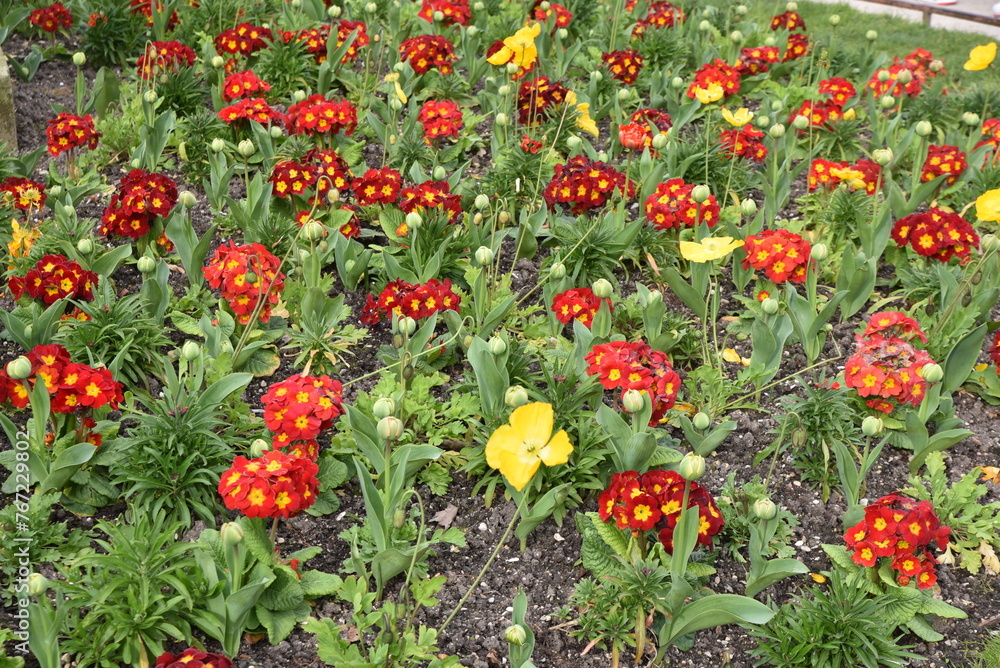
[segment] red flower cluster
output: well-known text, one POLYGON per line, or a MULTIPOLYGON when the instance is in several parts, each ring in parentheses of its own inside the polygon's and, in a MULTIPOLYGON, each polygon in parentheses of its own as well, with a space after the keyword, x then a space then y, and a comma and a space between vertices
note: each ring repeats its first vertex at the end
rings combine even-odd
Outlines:
POLYGON ((460 297, 453 292, 450 279, 441 282, 436 279, 430 279, 426 284, 416 285, 399 280, 388 283, 376 301, 372 295, 368 295, 361 319, 362 324, 371 325, 378 323, 383 315, 389 320, 394 313, 399 316, 406 316, 416 319, 427 317, 435 313, 446 310, 459 311, 460 297))
POLYGON ((612 307, 612 300, 598 298, 589 287, 567 290, 558 294, 554 297, 552 306, 556 319, 562 323, 567 324, 574 320, 578 320, 588 328, 592 326, 594 317, 600 308, 602 302, 606 302, 610 311, 612 307))
MULTIPOLYGON (((807 100, 795 111, 789 116, 789 123, 792 123, 796 117, 800 115, 809 119, 810 126, 815 127, 822 127, 827 125, 832 121, 840 120, 843 116, 843 112, 842 107, 833 100, 817 101, 811 101, 807 100)), ((801 134, 806 132, 806 127, 798 131, 801 134)))
POLYGON ((653 410, 649 425, 654 427, 670 408, 674 406, 681 383, 680 377, 673 369, 669 359, 665 353, 653 349, 643 341, 629 342, 619 340, 594 346, 585 357, 588 375, 596 375, 604 388, 609 390, 617 388, 623 391, 633 389, 650 393, 653 410))
MULTIPOLYGON (((646 16, 638 21, 632 32, 633 39, 642 37, 647 29, 668 28, 685 21, 685 14, 682 9, 664 0, 654 0, 649 6, 646 16)), ((637 3, 633 2, 633 7, 637 3)))
POLYGON ((928 589, 936 583, 935 558, 927 547, 934 541, 939 550, 946 550, 949 540, 950 528, 942 525, 929 501, 917 501, 897 492, 881 498, 865 508, 865 519, 846 531, 844 538, 853 560, 856 564, 867 567, 874 567, 880 558, 888 558, 892 569, 897 573, 897 582, 902 586, 907 586, 914 578, 919 589, 928 589))
POLYGON ((809 192, 813 192, 821 187, 831 191, 840 182, 839 178, 831 174, 831 169, 842 169, 848 166, 847 161, 839 162, 830 161, 820 158, 813 161, 810 167, 808 178, 808 188, 809 192))
POLYGON ((757 235, 751 235, 746 238, 744 248, 746 255, 742 264, 744 270, 751 266, 757 270, 764 271, 768 278, 776 283, 786 282, 801 283, 805 281, 807 270, 810 261, 811 245, 799 235, 783 229, 776 230, 765 230, 757 235))
POLYGON ((346 162, 335 150, 314 148, 307 153, 304 160, 316 170, 317 195, 324 196, 332 187, 342 192, 351 190, 353 175, 346 162))
POLYGON ((73 20, 72 14, 65 8, 61 2, 56 2, 46 7, 33 10, 29 16, 29 22, 44 31, 52 34, 61 28, 69 30, 72 26, 73 20))
POLYGON ((809 47, 808 37, 800 33, 793 33, 788 36, 783 62, 787 62, 793 60, 803 57, 808 53, 809 47))
POLYGON ((271 108, 263 98, 257 97, 240 100, 234 104, 220 110, 218 115, 225 123, 230 124, 242 120, 252 120, 263 125, 282 118, 281 113, 271 108))
POLYGON ((434 23, 433 16, 435 12, 441 12, 444 18, 441 23, 445 26, 457 24, 465 26, 469 24, 471 17, 471 12, 468 0, 422 0, 421 8, 417 15, 429 23, 434 23))
POLYGON ((653 194, 648 197, 644 205, 647 221, 655 227, 662 230, 686 227, 694 227, 703 220, 711 229, 718 222, 721 211, 713 194, 700 205, 690 196, 695 186, 677 178, 659 184, 653 194))
POLYGON ((746 76, 768 72, 770 64, 779 63, 781 59, 779 47, 758 46, 754 47, 743 47, 735 64, 735 68, 741 76, 746 76))
MULTIPOLYGON (((942 62, 938 61, 939 67, 932 67, 934 60, 933 53, 922 48, 918 48, 905 57, 902 64, 913 72, 915 76, 919 76, 923 79, 932 78, 940 74, 947 74, 942 62)), ((897 57, 895 62, 899 62, 897 57)))
MULTIPOLYGON (((147 25, 153 25, 153 11, 154 5, 157 13, 163 13, 166 9, 163 2, 159 0, 129 0, 128 5, 131 13, 141 15, 146 18, 147 25)), ((178 21, 178 16, 176 11, 172 11, 167 23, 167 31, 172 30, 178 21)), ((192 6, 196 6, 196 2, 191 2, 192 6)))
POLYGON ((994 151, 1000 147, 1000 119, 992 118, 983 122, 982 128, 982 132, 983 139, 977 143, 975 148, 985 145, 991 146, 994 151))
POLYGON ((0 202, 10 203, 14 208, 25 211, 33 209, 40 209, 45 205, 46 197, 44 184, 25 178, 11 176, 0 182, 0 202))
POLYGON ((222 96, 225 101, 230 101, 254 97, 258 95, 256 94, 270 92, 271 88, 270 84, 258 78, 252 70, 248 70, 231 74, 226 78, 223 87, 222 96))
POLYGON ((227 658, 218 654, 204 652, 193 648, 188 648, 178 655, 170 653, 164 653, 157 658, 155 668, 232 668, 232 662, 227 658))
POLYGON ((789 31, 799 29, 806 30, 804 19, 796 11, 787 11, 773 17, 770 26, 773 31, 784 29, 789 31))
POLYGON ((956 146, 946 145, 929 145, 928 153, 921 172, 921 181, 926 182, 943 175, 947 175, 944 182, 947 186, 955 183, 960 175, 965 171, 968 166, 965 153, 956 146))
MULTIPOLYGON (((339 22, 337 29, 337 48, 341 47, 347 40, 353 32, 357 31, 354 41, 347 49, 341 61, 344 64, 355 61, 360 49, 370 44, 371 39, 367 32, 367 25, 362 21, 351 21, 344 19, 339 22)), ((324 41, 324 49, 323 53, 317 55, 318 62, 322 63, 326 60, 325 45, 324 41)))
POLYGON ((92 150, 97 146, 98 138, 102 136, 100 133, 96 132, 93 117, 89 114, 83 117, 64 112, 60 112, 56 118, 48 121, 49 126, 46 130, 48 152, 54 157, 66 151, 79 147, 85 146, 92 150))
POLYGON ((223 298, 227 300, 239 323, 246 326, 250 321, 251 315, 260 302, 264 301, 260 314, 260 320, 265 323, 269 320, 272 306, 276 304, 284 285, 284 275, 278 271, 281 261, 260 244, 256 243, 237 246, 233 241, 218 248, 208 266, 202 270, 212 289, 221 289, 223 298))
POLYGON ((518 91, 518 106, 519 122, 523 125, 534 125, 544 120, 549 119, 556 107, 564 101, 569 91, 565 87, 558 83, 550 81, 547 77, 537 77, 529 81, 522 82, 518 91))
POLYGON ((123 178, 118 187, 117 191, 104 211, 102 218, 101 233, 107 236, 114 235, 135 239, 143 236, 149 231, 155 216, 166 217, 177 203, 178 193, 176 183, 165 175, 147 172, 141 169, 134 169, 123 178))
POLYGON ((602 60, 611 72, 613 78, 620 81, 625 84, 629 85, 635 82, 643 65, 644 59, 637 51, 630 49, 624 50, 617 50, 602 54, 602 60))
POLYGON ((292 134, 304 134, 312 136, 322 134, 336 135, 342 133, 346 136, 350 136, 358 126, 357 108, 346 99, 335 101, 327 100, 324 95, 316 93, 290 106, 284 118, 288 131, 292 134))
POLYGON ((454 52, 454 46, 446 37, 438 35, 420 35, 403 41, 400 47, 400 59, 408 62, 416 74, 423 74, 433 68, 438 69, 441 74, 450 74, 454 63, 457 59, 454 52))
POLYGON ((764 161, 768 153, 767 149, 760 140, 766 135, 748 123, 741 129, 735 128, 721 132, 720 142, 723 148, 723 156, 728 158, 741 157, 759 163, 764 161))
POLYGON ((633 195, 634 187, 631 183, 626 190, 625 175, 606 163, 589 160, 580 154, 571 158, 564 165, 556 165, 554 176, 543 191, 543 197, 550 208, 554 209, 558 203, 569 208, 572 213, 579 214, 600 209, 610 198, 616 190, 627 197, 633 195))
POLYGON ((256 26, 248 23, 241 23, 234 28, 223 31, 215 38, 215 47, 219 53, 248 56, 266 47, 266 40, 272 40, 272 33, 270 29, 256 26))
POLYGON ((534 18, 539 21, 546 22, 550 16, 555 16, 554 26, 556 29, 561 28, 568 28, 572 20, 573 16, 572 12, 562 5, 555 3, 550 3, 548 10, 540 8, 541 0, 536 0, 534 8, 534 18))
POLYGON ((424 140, 432 146, 437 140, 447 137, 458 139, 464 126, 462 110, 456 102, 449 100, 443 100, 429 99, 422 105, 418 115, 418 120, 423 127, 424 140))
POLYGON ((721 529, 724 523, 722 514, 708 491, 696 482, 687 482, 678 472, 656 469, 640 475, 634 470, 613 474, 610 486, 598 497, 598 514, 605 523, 613 519, 619 529, 632 531, 634 536, 639 536, 640 532, 658 529, 657 537, 669 554, 673 553, 673 533, 683 510, 685 487, 689 487, 687 508, 697 507, 699 512, 698 545, 713 548, 713 538, 721 529))
POLYGON ((227 508, 240 510, 247 517, 278 517, 291 518, 313 505, 319 486, 317 464, 307 459, 286 454, 278 450, 270 450, 260 458, 249 460, 241 456, 237 456, 232 467, 222 475, 218 490, 227 508))
MULTIPOLYGON (((318 435, 332 426, 335 419, 343 414, 343 389, 341 383, 325 375, 320 377, 294 375, 286 380, 271 385, 261 400, 264 407, 264 421, 267 428, 274 434, 272 440, 274 447, 290 451, 298 442, 315 440, 318 435)), ((315 459, 315 455, 308 458, 315 459)))
POLYGON ((867 85, 877 99, 887 94, 897 98, 905 96, 912 97, 919 95, 922 89, 923 78, 902 64, 897 63, 884 70, 875 71, 867 85), (912 78, 907 84, 898 83, 898 74, 904 70, 913 74, 912 78), (889 74, 889 78, 885 82, 879 80, 879 73, 886 70, 889 74))
POLYGON ((522 140, 520 143, 520 147, 522 151, 533 154, 537 154, 538 152, 544 145, 542 141, 532 139, 529 135, 523 133, 522 140))
POLYGON ((667 132, 672 126, 672 122, 668 113, 664 111, 650 108, 640 108, 631 115, 629 125, 619 126, 619 137, 626 149, 640 150, 651 147, 654 134, 653 128, 662 133, 667 132))
POLYGON ((269 181, 273 184, 272 194, 277 197, 285 199, 290 198, 294 195, 303 195, 307 189, 316 183, 317 175, 311 167, 292 161, 283 161, 275 164, 269 181))
POLYGON ((426 181, 414 187, 408 187, 401 190, 399 206, 404 213, 415 212, 425 214, 429 210, 446 214, 450 222, 456 222, 462 213, 461 198, 458 194, 453 194, 447 181, 426 181))
POLYGON ((890 414, 895 406, 893 402, 901 404, 919 405, 925 395, 926 383, 919 373, 922 368, 933 361, 925 351, 916 349, 910 342, 914 337, 926 341, 926 337, 915 320, 900 312, 884 311, 873 315, 863 333, 859 335, 855 352, 846 362, 844 374, 846 385, 856 389, 859 396, 864 397, 869 408, 890 414))
POLYGON ((61 255, 52 255, 43 256, 24 277, 13 276, 9 280, 8 287, 16 300, 26 294, 30 299, 41 299, 47 306, 60 299, 67 298, 89 300, 93 299, 93 287, 99 279, 95 273, 83 270, 79 264, 61 255))
POLYGON ((855 97, 857 93, 855 87, 850 82, 845 79, 836 77, 820 81, 818 90, 820 94, 828 95, 830 100, 840 106, 842 106, 855 97))
POLYGON ((708 89, 713 83, 718 85, 724 90, 724 96, 736 94, 740 91, 740 74, 738 70, 721 59, 715 59, 712 63, 708 63, 701 66, 696 73, 693 81, 687 91, 687 96, 692 99, 696 99, 696 89, 708 89))
POLYGON ((651 127, 655 127, 660 133, 666 133, 672 126, 672 122, 671 118, 667 112, 662 110, 650 108, 639 108, 630 116, 630 122, 635 123, 644 124, 651 127))
MULTIPOLYGON (((31 373, 26 380, 33 386, 41 379, 51 396, 50 405, 53 412, 63 414, 74 413, 77 409, 109 406, 114 409, 124 400, 121 384, 114 380, 109 370, 71 362, 69 353, 60 344, 35 346, 25 357, 31 362, 31 373)), ((0 404, 8 402, 17 409, 29 406, 29 390, 24 382, 11 379, 4 369, 0 369, 0 404)))
POLYGON ((145 53, 137 60, 137 69, 139 77, 144 80, 152 79, 164 72, 176 72, 182 67, 188 67, 194 64, 197 55, 192 49, 176 41, 169 41, 163 42, 157 41, 147 46, 145 53))
POLYGON ((899 247, 910 245, 919 255, 947 263, 952 257, 958 257, 963 264, 968 261, 972 248, 979 248, 979 237, 971 225, 959 214, 935 208, 927 212, 908 215, 896 221, 890 234, 899 247))
POLYGON ((380 169, 370 169, 362 176, 354 179, 352 187, 359 205, 364 206, 376 204, 392 204, 396 202, 400 193, 402 181, 402 175, 397 171, 387 166, 380 169))
POLYGON ((995 368, 1000 372, 1000 330, 997 330, 994 335, 990 348, 988 350, 989 357, 995 368))

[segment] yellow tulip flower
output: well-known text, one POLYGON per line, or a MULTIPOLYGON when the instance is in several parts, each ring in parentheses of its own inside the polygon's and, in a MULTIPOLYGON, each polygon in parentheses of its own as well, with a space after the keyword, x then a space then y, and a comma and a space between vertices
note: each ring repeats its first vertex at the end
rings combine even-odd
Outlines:
POLYGON ((745 242, 741 240, 735 240, 731 237, 707 237, 698 242, 680 241, 681 256, 691 262, 700 263, 710 262, 727 256, 734 250, 743 246, 745 242))
POLYGON ((703 104, 709 104, 721 100, 724 96, 724 90, 718 83, 710 83, 707 88, 695 88, 694 91, 696 98, 703 104))
POLYGON ((1000 189, 994 189, 987 192, 977 198, 976 203, 976 214, 978 219, 982 221, 987 221, 1000 222, 1000 189))
POLYGON ((979 46, 972 49, 969 56, 969 60, 964 64, 964 69, 968 71, 979 71, 983 70, 991 64, 996 57, 997 51, 997 45, 994 41, 988 44, 979 46))
POLYGON ((740 108, 734 113, 726 108, 722 108, 721 111, 723 117, 729 124, 735 127, 741 127, 746 125, 753 119, 754 115, 749 109, 744 107, 745 108, 740 108))
POLYGON ((504 65, 512 62, 522 68, 530 68, 537 58, 537 49, 534 43, 534 39, 539 36, 541 29, 541 24, 537 22, 531 26, 527 26, 516 31, 514 35, 504 39, 502 48, 486 60, 492 65, 504 65))
POLYGON ((509 424, 500 426, 491 436, 485 448, 486 459, 489 466, 500 471, 513 488, 520 491, 527 485, 543 462, 548 466, 566 463, 573 447, 565 430, 561 430, 553 435, 554 413, 551 404, 536 402, 517 407, 510 416, 509 424))

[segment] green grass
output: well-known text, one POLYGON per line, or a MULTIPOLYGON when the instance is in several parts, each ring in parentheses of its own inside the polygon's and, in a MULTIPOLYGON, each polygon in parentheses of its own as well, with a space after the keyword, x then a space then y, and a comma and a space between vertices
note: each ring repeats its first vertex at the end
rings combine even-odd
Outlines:
MULTIPOLYGON (((904 57, 919 46, 931 51, 935 57, 943 61, 947 71, 947 88, 958 91, 979 85, 1000 86, 1000 59, 986 70, 979 72, 967 72, 962 69, 971 48, 996 40, 985 35, 926 27, 921 23, 881 14, 870 14, 857 11, 844 4, 823 4, 811 2, 799 2, 799 13, 805 21, 810 39, 826 44, 833 44, 835 49, 848 49, 852 51, 861 51, 869 47, 865 35, 870 30, 876 30, 879 36, 873 45, 874 51, 888 54, 888 65, 894 56, 904 57), (834 14, 840 15, 840 24, 834 29, 829 22, 829 17, 834 14)), ((785 10, 785 1, 764 1, 750 4, 750 17, 766 30, 770 17, 785 10)))

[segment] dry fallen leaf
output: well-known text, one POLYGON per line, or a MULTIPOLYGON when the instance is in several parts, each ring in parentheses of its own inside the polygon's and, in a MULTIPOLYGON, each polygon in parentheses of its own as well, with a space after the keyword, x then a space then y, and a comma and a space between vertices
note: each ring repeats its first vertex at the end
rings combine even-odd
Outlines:
POLYGON ((432 517, 432 521, 438 524, 443 528, 447 529, 454 521, 457 515, 458 509, 454 504, 450 504, 437 513, 432 517))
POLYGON ((982 467, 982 480, 985 482, 991 482, 1000 486, 1000 468, 996 467, 988 466, 986 467, 982 467))
POLYGON ((350 625, 341 628, 341 638, 351 643, 358 642, 360 639, 360 634, 356 626, 350 625))
POLYGON ((263 640, 266 636, 266 634, 258 633, 245 633, 244 638, 245 642, 252 645, 263 640))

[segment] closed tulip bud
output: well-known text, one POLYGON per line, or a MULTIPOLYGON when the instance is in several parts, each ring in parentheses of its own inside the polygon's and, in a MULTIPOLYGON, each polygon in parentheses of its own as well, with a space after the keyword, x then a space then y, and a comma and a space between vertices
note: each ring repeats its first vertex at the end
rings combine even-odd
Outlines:
POLYGON ((498 215, 498 221, 502 224, 507 225, 511 220, 511 214, 507 211, 501 211, 498 215))
POLYGON ((772 47, 774 46, 778 43, 774 37, 770 35, 765 38, 764 43, 765 46, 772 47))
POLYGON ((776 112, 780 111, 784 108, 784 104, 782 100, 773 100, 770 105, 771 110, 776 112))
POLYGON ((140 159, 136 158, 131 160, 129 164, 133 169, 137 169, 141 166, 140 159))
POLYGON ((512 75, 516 74, 519 69, 520 69, 518 64, 512 62, 508 62, 506 66, 506 70, 508 74, 512 75))
POLYGON ((765 497, 757 500, 754 505, 754 511, 758 518, 765 520, 773 519, 777 515, 778 509, 776 505, 771 499, 765 497))
POLYGON ((561 262, 556 262, 551 269, 550 275, 552 278, 559 279, 565 277, 566 273, 566 269, 565 265, 561 262))
POLYGON ((755 117, 754 122, 759 128, 764 129, 768 127, 771 123, 771 119, 767 116, 762 115, 755 117))
POLYGON ((973 112, 965 112, 962 116, 962 120, 966 125, 971 126, 978 126, 981 120, 979 115, 973 112))
POLYGON ((511 90, 510 86, 505 84, 505 85, 500 86, 498 89, 498 94, 505 96, 509 94, 511 90))
POLYGON ((923 120, 917 123, 915 127, 915 133, 921 137, 925 137, 931 134, 933 130, 932 124, 929 121, 923 120))
POLYGON ((294 102, 299 102, 303 101, 306 97, 306 92, 303 90, 297 90, 292 93, 292 98, 294 102))
POLYGON ((48 194, 55 198, 60 197, 63 192, 62 187, 58 185, 55 185, 48 189, 48 194))
MULTIPOLYGON (((471 38, 476 36, 480 31, 477 27, 473 25, 474 26, 469 26, 466 30, 467 35, 471 38)), ((476 4, 481 4, 480 2, 476 4)))
POLYGON ((201 356, 201 348, 199 344, 194 341, 186 341, 182 347, 181 356, 187 361, 193 361, 199 359, 201 356))
POLYGON ((738 5, 735 9, 735 13, 740 16, 745 16, 748 12, 748 7, 745 5, 738 5))
POLYGON ((432 175, 435 180, 440 181, 446 180, 447 173, 444 167, 438 166, 434 168, 432 175))
POLYGON ((439 23, 444 21, 445 17, 443 12, 439 10, 433 12, 432 17, 434 21, 439 23))
POLYGON ((700 204, 706 202, 711 195, 710 188, 706 185, 696 185, 691 191, 690 195, 693 201, 700 204))
POLYGON ((350 274, 353 270, 356 265, 356 261, 354 260, 347 260, 345 263, 345 269, 348 274, 350 274))
POLYGON ((516 646, 522 646, 527 638, 525 629, 520 624, 514 624, 506 629, 504 633, 507 642, 516 646))
POLYGON ((798 7, 797 2, 791 1, 793 2, 788 2, 786 5, 786 11, 790 12, 794 12, 798 10, 798 7))
POLYGON ((258 438, 251 442, 250 449, 250 453, 253 458, 257 458, 261 457, 266 453, 271 450, 271 443, 267 440, 258 438))
POLYGON ((829 252, 828 248, 825 244, 817 243, 811 248, 811 258, 817 262, 821 262, 827 259, 829 252))
POLYGON ((798 130, 803 130, 809 127, 810 122, 808 117, 800 114, 795 117, 792 123, 793 127, 798 130))
POLYGON ((866 416, 862 423, 862 431, 865 436, 872 437, 876 436, 882 432, 884 428, 883 422, 880 418, 873 416, 866 416))
POLYGON ((671 85, 674 89, 678 89, 684 87, 685 83, 684 79, 679 76, 674 76, 671 81, 671 85))
POLYGON ((86 55, 82 52, 77 52, 73 54, 72 60, 75 66, 79 67, 83 67, 86 63, 86 55))
POLYGON ((662 150, 666 146, 668 139, 667 134, 661 133, 653 137, 651 141, 652 147, 657 150, 662 150))
POLYGON ((980 241, 980 246, 984 254, 985 253, 991 253, 1000 251, 1000 237, 992 233, 990 234, 983 235, 980 241))
POLYGON ((497 356, 503 355, 507 349, 507 345, 505 341, 498 337, 492 337, 489 342, 489 349, 492 355, 497 356))
POLYGON ((401 332, 408 336, 411 335, 415 332, 417 324, 415 319, 411 317, 405 316, 399 320, 399 328, 401 332))
POLYGON ((877 77, 878 81, 884 83, 888 82, 891 77, 891 73, 886 69, 882 69, 877 73, 877 77))
POLYGON ((745 38, 744 34, 738 30, 734 30, 730 35, 730 39, 734 44, 738 44, 743 42, 745 38))
POLYGON ((876 30, 870 30, 866 32, 865 38, 870 41, 874 41, 878 38, 878 34, 876 30))
POLYGON ((480 1, 478 2, 477 2, 473 5, 473 9, 478 12, 479 11, 483 11, 485 8, 485 3, 480 1))
POLYGON ((211 143, 211 147, 212 151, 217 153, 222 152, 225 148, 225 142, 220 138, 215 138, 211 143))
POLYGON ((561 41, 567 40, 568 35, 568 30, 565 28, 558 28, 556 32, 556 37, 561 41))
POLYGON ((223 339, 220 344, 220 351, 225 354, 231 354, 234 352, 234 348, 231 342, 227 339, 223 339))
POLYGON ((394 111, 398 111, 402 109, 402 104, 397 98, 393 98, 389 100, 389 104, 390 108, 394 111))
POLYGON ((771 297, 766 297, 761 303, 761 307, 764 313, 768 315, 773 315, 778 312, 779 306, 779 302, 775 298, 771 297))
POLYGON ((829 17, 828 21, 829 21, 830 25, 835 26, 839 25, 840 21, 841 20, 839 15, 835 14, 834 14, 829 17))
POLYGON ((192 192, 188 191, 183 191, 178 194, 177 202, 182 206, 188 208, 195 206, 197 202, 197 198, 192 192))
POLYGON ((691 453, 687 453, 682 459, 678 467, 678 471, 682 477, 689 481, 695 481, 701 478, 705 471, 706 466, 704 458, 698 455, 691 453))
POLYGON ((907 69, 902 69, 896 74, 896 79, 899 84, 905 85, 911 83, 913 79, 913 76, 911 71, 907 69))
POLYGON ((391 441, 399 440, 403 433, 403 422, 394 416, 388 416, 379 420, 377 424, 377 432, 380 438, 391 441))
POLYGON ((342 11, 341 7, 336 5, 332 5, 327 9, 327 13, 330 18, 335 18, 339 17, 342 11))
POLYGON ((301 231, 303 238, 309 241, 315 241, 320 239, 324 235, 325 229, 322 224, 314 220, 310 220, 304 224, 301 231))
POLYGON ((225 66, 225 61, 223 57, 217 55, 212 58, 210 65, 214 68, 217 69, 221 69, 225 66))
POLYGON ((890 109, 895 106, 896 100, 893 96, 889 95, 885 95, 879 100, 880 106, 884 109, 890 109))
POLYGON ((529 399, 527 392, 524 388, 518 385, 515 385, 508 388, 505 393, 504 398, 505 403, 508 407, 515 408, 519 407, 528 403, 529 399))
POLYGON ((244 530, 240 524, 233 522, 224 523, 220 528, 220 537, 225 544, 229 546, 234 546, 243 541, 244 535, 244 530))
POLYGON ((642 410, 645 404, 644 393, 634 389, 629 389, 622 395, 622 402, 624 409, 630 413, 636 413, 642 410))
POLYGON ((709 416, 703 412, 697 412, 692 419, 692 423, 695 428, 699 430, 707 430, 711 425, 711 420, 709 416))
POLYGON ((374 14, 378 9, 378 5, 374 2, 369 2, 364 6, 364 11, 370 14, 374 14))
POLYGON ((28 589, 29 595, 37 597, 44 595, 48 588, 49 580, 43 575, 37 572, 29 575, 27 579, 28 589))
POLYGON ((481 266, 485 266, 491 264, 495 257, 494 251, 490 248, 482 245, 475 253, 476 262, 481 266))
POLYGON ((418 230, 422 226, 423 220, 419 213, 412 211, 407 213, 405 219, 405 223, 407 227, 414 230, 418 230))
POLYGON ((791 440, 793 445, 798 448, 802 448, 808 441, 809 434, 806 429, 800 427, 792 431, 791 440))
POLYGON ((253 155, 256 151, 256 147, 252 141, 248 139, 246 139, 239 142, 237 149, 240 154, 245 157, 249 157, 253 155))
POLYGON ((23 380, 30 376, 32 369, 31 363, 26 356, 20 356, 6 365, 6 371, 8 376, 14 380, 23 380))
POLYGON ((712 30, 712 25, 710 21, 706 20, 702 20, 699 25, 699 30, 706 32, 712 30))
POLYGON ((591 289, 598 298, 603 299, 610 298, 613 293, 613 285, 607 280, 602 278, 597 280, 592 284, 591 289))
POLYGON ((873 151, 872 155, 875 162, 881 166, 885 166, 892 162, 894 156, 891 148, 886 148, 882 149, 877 149, 873 151))
POLYGON ((601 82, 603 79, 603 73, 598 70, 594 70, 596 71, 591 72, 591 79, 596 82, 601 82))
POLYGON ((756 214, 758 208, 754 200, 747 198, 742 201, 740 206, 741 212, 743 215, 748 217, 753 216, 756 214))
POLYGON ((539 6, 542 11, 548 11, 551 7, 551 3, 547 0, 543 0, 543 2, 541 2, 539 6))
POLYGON ((944 68, 944 64, 942 60, 938 59, 933 59, 927 68, 936 73, 941 72, 944 68))
POLYGON ((938 364, 932 363, 924 366, 920 369, 920 375, 929 383, 935 383, 940 382, 944 376, 943 368, 938 364))
POLYGON ((481 211, 487 209, 490 201, 488 196, 484 194, 481 194, 476 197, 474 201, 474 205, 476 209, 481 211))
POLYGON ((506 126, 508 121, 506 113, 501 112, 501 113, 496 114, 495 120, 495 124, 502 127, 506 126))
POLYGON ((148 256, 141 256, 137 262, 137 267, 140 272, 144 274, 151 274, 156 268, 156 260, 148 256))
POLYGON ((144 100, 148 103, 154 103, 159 98, 155 90, 146 90, 143 96, 144 100))
POLYGON ((651 290, 649 296, 648 303, 653 304, 659 303, 662 299, 662 293, 658 290, 651 290))
POLYGON ((479 225, 482 223, 484 218, 482 212, 478 212, 473 216, 473 220, 474 224, 479 225))
POLYGON ((93 250, 93 245, 92 241, 88 238, 83 238, 78 242, 76 247, 78 252, 83 255, 89 255, 93 250))

